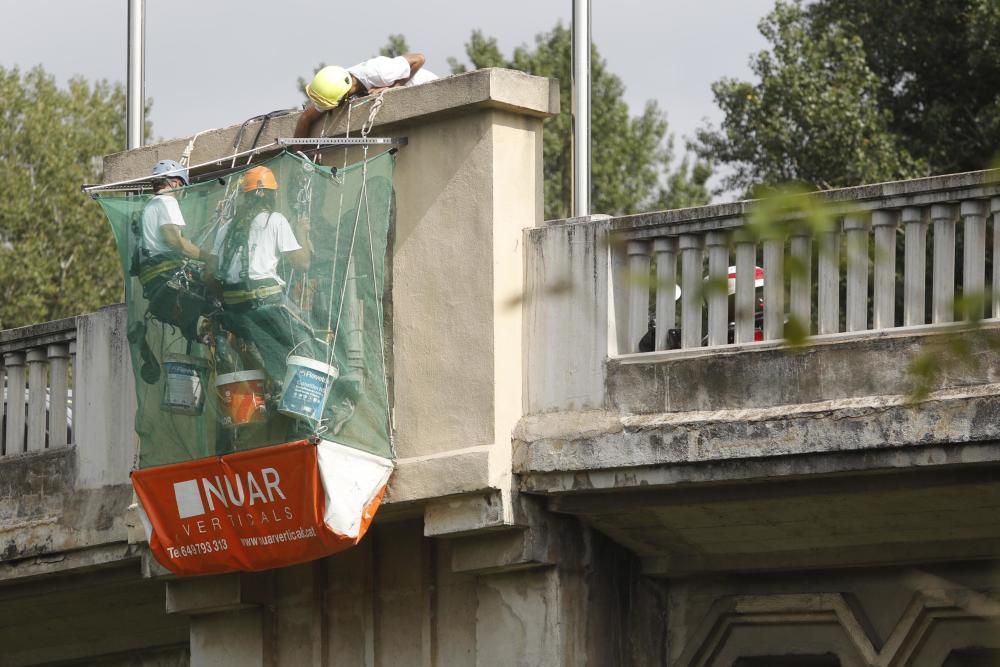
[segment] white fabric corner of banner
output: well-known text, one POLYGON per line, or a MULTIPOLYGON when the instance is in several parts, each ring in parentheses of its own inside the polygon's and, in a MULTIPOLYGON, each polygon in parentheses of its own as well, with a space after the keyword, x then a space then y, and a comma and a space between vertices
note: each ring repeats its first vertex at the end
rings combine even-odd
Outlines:
POLYGON ((139 518, 143 528, 147 543, 151 542, 153 531, 152 525, 140 501, 134 504, 136 508, 136 512, 139 518))
POLYGON ((324 521, 330 529, 338 534, 353 538, 359 536, 364 510, 388 481, 394 467, 392 460, 326 440, 321 440, 317 447, 318 463, 325 496, 324 521))

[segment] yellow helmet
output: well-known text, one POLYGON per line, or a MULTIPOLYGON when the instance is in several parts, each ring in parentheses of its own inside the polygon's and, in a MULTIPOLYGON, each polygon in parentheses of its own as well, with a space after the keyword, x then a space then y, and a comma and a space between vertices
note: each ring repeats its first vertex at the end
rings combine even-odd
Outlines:
POLYGON ((318 71, 311 82, 306 88, 306 93, 320 111, 335 108, 349 92, 352 86, 352 77, 346 69, 338 66, 327 66, 318 71))

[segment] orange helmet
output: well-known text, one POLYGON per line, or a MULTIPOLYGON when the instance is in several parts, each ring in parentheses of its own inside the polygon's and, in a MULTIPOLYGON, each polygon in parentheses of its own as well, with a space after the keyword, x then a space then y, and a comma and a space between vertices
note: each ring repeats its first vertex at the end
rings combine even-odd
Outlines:
POLYGON ((243 192, 250 192, 264 189, 276 191, 279 187, 272 171, 268 168, 264 166, 257 166, 246 172, 243 177, 243 192))

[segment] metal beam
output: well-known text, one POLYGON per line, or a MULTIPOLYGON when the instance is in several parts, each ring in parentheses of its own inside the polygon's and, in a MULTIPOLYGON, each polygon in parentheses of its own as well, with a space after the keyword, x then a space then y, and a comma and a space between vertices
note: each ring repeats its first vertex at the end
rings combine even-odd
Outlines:
POLYGON ((406 137, 368 137, 346 138, 336 138, 319 137, 315 138, 277 138, 277 144, 284 146, 296 146, 300 145, 317 146, 369 145, 406 145, 408 141, 406 137))

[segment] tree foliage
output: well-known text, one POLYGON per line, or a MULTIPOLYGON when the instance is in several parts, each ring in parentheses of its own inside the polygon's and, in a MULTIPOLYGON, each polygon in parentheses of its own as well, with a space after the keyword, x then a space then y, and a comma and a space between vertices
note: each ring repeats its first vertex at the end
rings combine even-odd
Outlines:
POLYGON ((753 83, 727 78, 712 84, 715 99, 725 116, 720 129, 704 128, 698 131, 697 151, 705 158, 729 165, 733 171, 722 181, 725 188, 747 190, 754 186, 799 182, 813 187, 826 188, 911 177, 925 171, 926 166, 913 158, 890 129, 891 113, 879 105, 879 79, 867 66, 862 40, 835 24, 822 31, 814 30, 809 16, 798 3, 781 2, 761 23, 759 29, 772 45, 771 50, 757 53, 749 65, 760 81, 753 83))
POLYGON ((706 127, 699 130, 696 151, 704 158, 728 165, 732 171, 724 183, 725 188, 748 190, 754 186, 794 182, 825 188, 985 168, 1000 145, 1000 0, 894 0, 885 3, 862 0, 818 0, 805 7, 800 0, 780 1, 758 27, 771 46, 750 60, 757 83, 725 78, 712 85, 716 101, 725 115, 720 127, 706 127))
POLYGON ((890 113, 889 128, 915 158, 926 162, 931 173, 952 173, 985 168, 1000 149, 1000 0, 894 0, 890 2, 871 2, 867 0, 822 0, 809 7, 809 18, 816 32, 838 27, 861 40, 868 68, 878 78, 877 99, 880 107, 890 113))
POLYGON ((401 34, 390 34, 386 45, 381 48, 379 52, 381 56, 392 57, 403 55, 410 52, 409 46, 405 37, 401 34))
MULTIPOLYGON (((621 79, 611 72, 595 46, 592 52, 591 130, 592 134, 592 210, 603 213, 624 214, 675 204, 694 205, 707 203, 709 198, 705 183, 711 171, 706 163, 698 162, 692 168, 686 160, 678 171, 669 172, 673 151, 665 115, 653 101, 648 102, 640 115, 632 116, 624 98, 625 89, 621 79)), ((533 48, 521 45, 507 59, 500 50, 496 40, 475 30, 466 46, 466 54, 473 68, 505 67, 540 76, 556 78, 560 81, 560 115, 546 121, 543 148, 545 184, 545 216, 550 219, 566 217, 570 213, 572 169, 572 132, 570 74, 572 33, 560 24, 549 32, 537 35, 533 48)), ((452 73, 461 73, 469 68, 455 58, 449 58, 452 73)))
POLYGON ((82 183, 100 181, 103 155, 125 148, 124 92, 120 84, 112 85, 103 80, 92 84, 80 78, 71 79, 65 88, 58 88, 53 77, 39 67, 26 72, 0 67, 0 181, 5 185, 0 191, 0 330, 65 317, 92 310, 121 300, 122 280, 114 239, 99 207, 79 190, 82 183))

